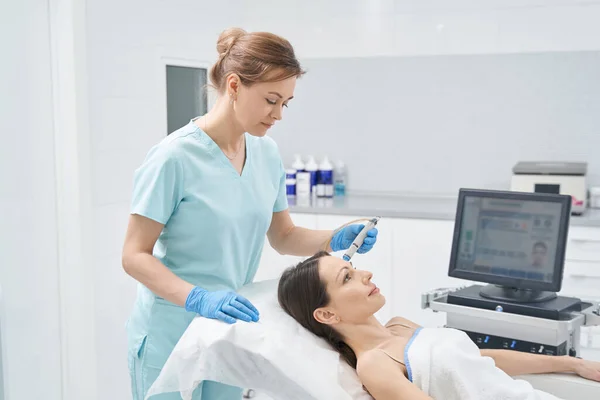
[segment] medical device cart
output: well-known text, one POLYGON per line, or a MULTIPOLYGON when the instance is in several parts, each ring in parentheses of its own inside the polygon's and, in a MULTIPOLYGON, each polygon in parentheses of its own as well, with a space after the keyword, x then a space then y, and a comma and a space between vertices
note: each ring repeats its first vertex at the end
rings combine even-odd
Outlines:
POLYGON ((464 331, 474 342, 479 348, 506 349, 538 354, 579 356, 581 327, 600 325, 600 308, 597 303, 587 302, 581 302, 578 310, 571 310, 560 315, 558 319, 550 319, 504 312, 501 307, 495 310, 484 309, 449 303, 448 299, 449 293, 463 288, 436 290, 422 294, 421 307, 425 309, 430 308, 433 312, 446 312, 446 322, 445 327, 458 329, 464 331))

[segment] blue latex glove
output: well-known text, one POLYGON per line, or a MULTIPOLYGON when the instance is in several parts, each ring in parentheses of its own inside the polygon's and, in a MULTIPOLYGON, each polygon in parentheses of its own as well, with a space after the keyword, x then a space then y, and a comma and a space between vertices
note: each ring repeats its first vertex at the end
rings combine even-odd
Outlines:
MULTIPOLYGON (((335 252, 348 249, 365 225, 363 224, 357 224, 353 225, 350 225, 337 232, 333 237, 330 244, 333 252, 335 252)), ((378 233, 378 229, 374 227, 367 232, 367 236, 364 239, 363 243, 357 251, 359 254, 363 254, 371 250, 376 242, 378 233)))
POLYGON ((186 299, 185 308, 188 311, 195 312, 204 317, 208 318, 217 319, 232 324, 238 319, 248 322, 254 321, 255 323, 259 318, 259 313, 249 300, 234 292, 230 291, 216 291, 210 292, 199 287, 194 287, 186 299))

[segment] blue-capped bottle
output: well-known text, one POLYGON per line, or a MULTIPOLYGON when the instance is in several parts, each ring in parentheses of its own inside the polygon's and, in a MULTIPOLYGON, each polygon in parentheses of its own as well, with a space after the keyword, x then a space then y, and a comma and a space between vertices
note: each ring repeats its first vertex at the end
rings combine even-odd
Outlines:
POLYGON ((297 174, 304 172, 304 163, 303 163, 300 155, 295 155, 295 159, 293 164, 291 168, 285 170, 286 176, 286 191, 288 196, 292 197, 296 196, 297 192, 297 174))
POLYGON ((317 191, 317 197, 322 197, 329 198, 333 197, 334 192, 333 185, 333 167, 326 155, 323 160, 319 166, 318 180, 317 191))
POLYGON ((285 182, 286 184, 286 194, 291 197, 296 196, 296 183, 297 179, 296 178, 297 174, 295 169, 291 168, 292 169, 287 169, 285 170, 286 178, 285 182))
POLYGON ((317 194, 316 191, 317 183, 318 166, 313 156, 308 156, 308 159, 305 165, 305 171, 309 173, 310 175, 310 192, 313 196, 317 194))

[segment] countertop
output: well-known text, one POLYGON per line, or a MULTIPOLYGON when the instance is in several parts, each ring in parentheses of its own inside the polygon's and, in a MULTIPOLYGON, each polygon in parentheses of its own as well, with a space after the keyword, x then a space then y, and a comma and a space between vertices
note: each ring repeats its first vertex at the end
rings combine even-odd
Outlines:
MULTIPOLYGON (((405 195, 347 194, 346 196, 330 198, 331 199, 292 197, 288 198, 291 213, 299 213, 345 215, 362 217, 379 216, 383 217, 444 220, 455 220, 457 198, 448 196, 405 195)), ((571 226, 579 226, 600 227, 600 209, 588 209, 580 216, 572 215, 570 220, 571 226)))

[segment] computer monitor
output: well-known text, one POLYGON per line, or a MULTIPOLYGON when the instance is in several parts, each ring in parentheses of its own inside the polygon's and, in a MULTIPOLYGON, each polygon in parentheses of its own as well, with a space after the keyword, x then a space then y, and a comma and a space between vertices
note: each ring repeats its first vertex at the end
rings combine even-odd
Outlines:
POLYGON ((460 189, 459 194, 448 276, 475 281, 489 283, 481 289, 480 296, 498 300, 518 302, 540 302, 553 299, 561 288, 563 275, 565 253, 571 207, 571 197, 566 195, 486 190, 460 189))

